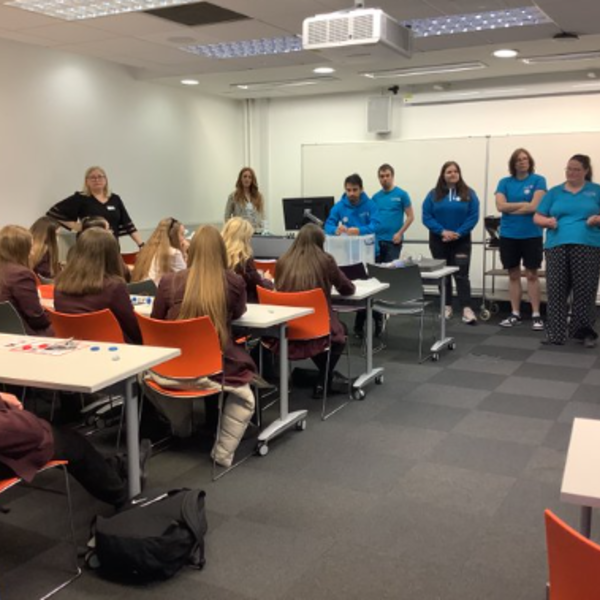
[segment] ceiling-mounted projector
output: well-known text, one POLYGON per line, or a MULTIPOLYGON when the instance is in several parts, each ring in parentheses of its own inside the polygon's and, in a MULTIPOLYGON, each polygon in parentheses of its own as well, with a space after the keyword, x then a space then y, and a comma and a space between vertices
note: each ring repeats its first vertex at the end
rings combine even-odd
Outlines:
POLYGON ((318 15, 305 19, 303 23, 302 43, 305 50, 313 50, 338 61, 359 62, 363 60, 403 57, 411 58, 413 50, 413 32, 379 9, 373 8, 357 8, 349 11, 318 15))

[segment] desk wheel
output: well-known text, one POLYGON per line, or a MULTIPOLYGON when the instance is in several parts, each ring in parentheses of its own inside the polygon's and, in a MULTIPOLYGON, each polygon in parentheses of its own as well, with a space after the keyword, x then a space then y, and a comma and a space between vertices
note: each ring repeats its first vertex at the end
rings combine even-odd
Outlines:
POLYGON ((483 321, 487 321, 489 320, 491 316, 491 311, 486 308, 482 308, 480 311, 479 315, 481 320, 483 321))
POLYGON ((304 419, 300 421, 298 421, 295 425, 295 429, 298 431, 305 431, 307 426, 307 423, 305 419, 304 419))
POLYGON ((384 382, 384 375, 380 375, 375 378, 375 384, 378 385, 382 385, 384 382))
POLYGON ((449 350, 455 350, 456 348, 456 343, 454 342, 450 342, 448 345, 449 350))
POLYGON ((436 352, 431 355, 432 362, 436 362, 440 360, 440 356, 439 353, 436 352))
POLYGON ((263 457, 267 455, 269 451, 269 447, 267 443, 260 443, 257 448, 257 454, 262 457, 263 457))
POLYGON ((358 401, 364 400, 366 396, 366 392, 363 389, 359 388, 354 388, 352 391, 352 398, 355 400, 360 400, 358 401))

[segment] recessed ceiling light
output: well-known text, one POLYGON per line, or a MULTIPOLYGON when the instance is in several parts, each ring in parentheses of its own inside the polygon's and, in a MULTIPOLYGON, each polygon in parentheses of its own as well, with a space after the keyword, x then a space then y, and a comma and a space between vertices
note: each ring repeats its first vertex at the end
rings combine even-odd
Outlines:
POLYGON ((132 12, 138 12, 156 8, 163 8, 168 6, 188 4, 196 2, 198 0, 146 0, 142 2, 135 0, 14 0, 6 3, 6 5, 68 21, 88 19, 132 12))
POLYGON ((512 49, 498 49, 492 53, 494 57, 499 58, 515 58, 520 53, 516 50, 512 49))
POLYGON ((318 67, 312 70, 316 74, 330 74, 336 71, 335 70, 335 69, 331 67, 318 67))
POLYGON ((302 42, 300 38, 296 36, 282 36, 274 38, 263 38, 248 40, 244 40, 203 45, 189 45, 180 47, 181 50, 212 59, 223 59, 242 58, 269 55, 285 54, 302 50, 302 42))
POLYGON ((402 69, 368 72, 363 72, 359 74, 372 79, 393 78, 399 77, 420 76, 433 74, 448 73, 482 69, 487 68, 487 65, 481 62, 471 62, 467 63, 459 63, 402 69))
POLYGON ((192 86, 199 85, 199 81, 194 79, 183 79, 182 81, 181 79, 181 84, 189 86, 192 86))

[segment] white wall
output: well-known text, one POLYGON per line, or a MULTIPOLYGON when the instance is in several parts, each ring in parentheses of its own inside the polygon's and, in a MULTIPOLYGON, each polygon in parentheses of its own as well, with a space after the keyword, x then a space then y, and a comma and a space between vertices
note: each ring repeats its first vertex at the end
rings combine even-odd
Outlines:
POLYGON ((140 229, 153 228, 160 217, 173 216, 189 223, 221 221, 226 197, 233 187, 238 170, 244 161, 243 134, 243 103, 205 96, 195 89, 175 89, 134 79, 127 69, 79 56, 11 42, 0 41, 0 190, 1 223, 19 223, 28 225, 54 203, 81 188, 85 169, 98 163, 107 170, 111 188, 123 198, 134 221, 140 229))

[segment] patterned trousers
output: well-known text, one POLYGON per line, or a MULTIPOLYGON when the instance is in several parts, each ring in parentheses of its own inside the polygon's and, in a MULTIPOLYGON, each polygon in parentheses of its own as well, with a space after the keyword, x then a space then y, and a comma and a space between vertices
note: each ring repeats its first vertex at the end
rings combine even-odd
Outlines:
POLYGON ((598 337, 593 328, 596 316, 596 297, 600 274, 600 248, 586 245, 564 245, 546 249, 547 289, 548 297, 546 331, 550 342, 563 345, 568 337, 580 339, 590 336, 594 339, 598 337), (567 320, 569 315, 568 300, 572 293, 571 318, 568 324, 567 320))

